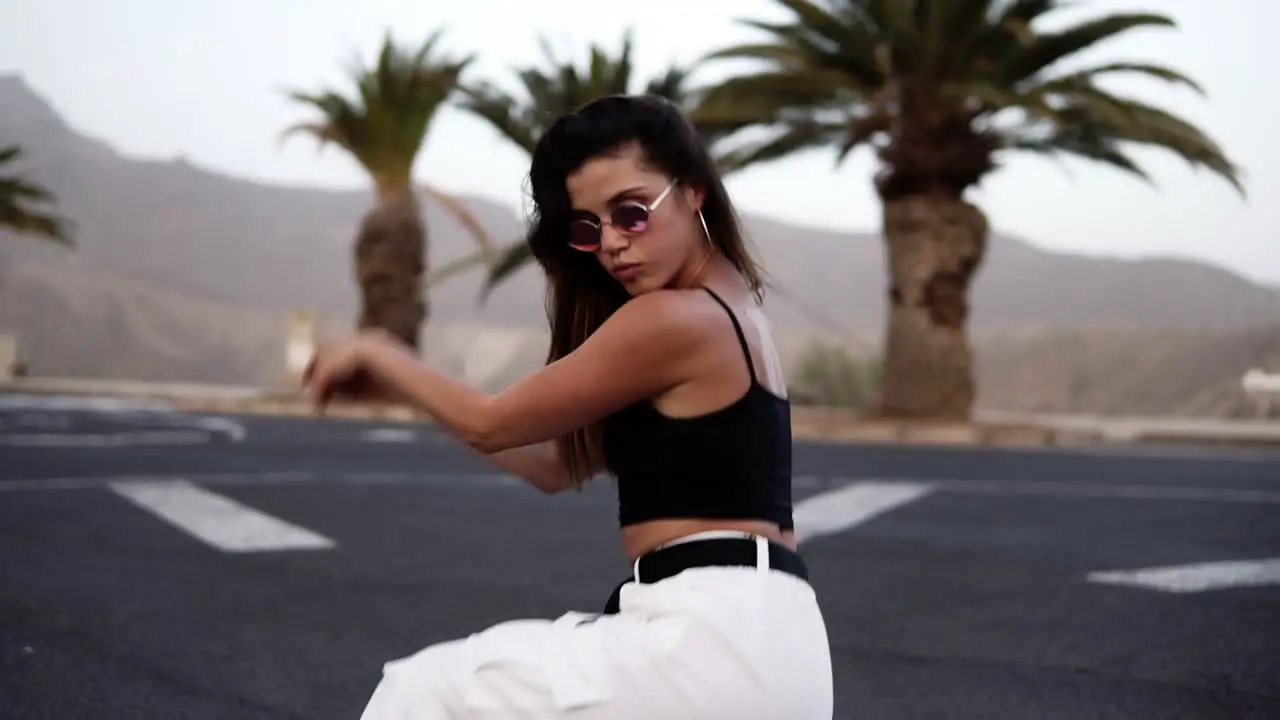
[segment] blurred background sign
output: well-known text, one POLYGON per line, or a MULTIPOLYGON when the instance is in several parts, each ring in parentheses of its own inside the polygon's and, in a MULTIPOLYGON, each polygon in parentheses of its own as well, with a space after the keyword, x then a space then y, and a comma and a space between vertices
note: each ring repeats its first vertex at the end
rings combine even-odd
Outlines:
POLYGON ((310 313, 299 311, 291 315, 286 339, 285 380, 287 384, 295 386, 300 382, 303 373, 315 350, 315 321, 310 313))

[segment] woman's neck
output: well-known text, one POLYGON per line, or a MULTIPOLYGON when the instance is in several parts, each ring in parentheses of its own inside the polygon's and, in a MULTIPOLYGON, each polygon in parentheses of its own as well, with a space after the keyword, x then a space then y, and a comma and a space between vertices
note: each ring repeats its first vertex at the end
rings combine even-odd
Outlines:
POLYGON ((682 272, 677 275, 671 286, 677 288, 692 288, 705 284, 709 277, 718 274, 719 266, 725 262, 723 255, 713 248, 708 248, 682 272))

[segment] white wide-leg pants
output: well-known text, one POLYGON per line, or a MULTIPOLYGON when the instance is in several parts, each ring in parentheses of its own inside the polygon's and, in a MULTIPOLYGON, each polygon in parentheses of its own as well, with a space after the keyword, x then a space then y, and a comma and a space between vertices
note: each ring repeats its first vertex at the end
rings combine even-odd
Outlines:
POLYGON ((619 613, 607 616, 570 612, 555 620, 527 619, 506 621, 463 639, 441 643, 388 663, 361 720, 562 719, 595 720, 830 720, 833 715, 832 669, 826 626, 811 586, 783 572, 747 567, 701 567, 652 584, 629 583, 621 589, 619 613))

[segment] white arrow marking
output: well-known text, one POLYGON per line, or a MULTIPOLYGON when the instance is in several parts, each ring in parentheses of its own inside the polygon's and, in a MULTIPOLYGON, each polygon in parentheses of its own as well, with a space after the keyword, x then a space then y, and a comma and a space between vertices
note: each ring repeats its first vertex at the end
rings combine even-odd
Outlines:
POLYGON ((810 497, 796 504, 793 512, 797 542, 803 542, 813 538, 845 531, 901 506, 919 499, 933 491, 929 484, 904 482, 857 482, 836 490, 810 497))
POLYGON ((1096 583, 1136 587, 1173 593, 1195 593, 1233 587, 1256 587, 1280 583, 1280 558, 1270 559, 1212 562, 1127 570, 1098 571, 1088 574, 1088 581, 1096 583))
POLYGON ((115 482, 109 485, 114 492, 207 544, 227 552, 251 552, 293 550, 328 549, 336 546, 333 541, 321 535, 241 504, 184 480, 115 482))

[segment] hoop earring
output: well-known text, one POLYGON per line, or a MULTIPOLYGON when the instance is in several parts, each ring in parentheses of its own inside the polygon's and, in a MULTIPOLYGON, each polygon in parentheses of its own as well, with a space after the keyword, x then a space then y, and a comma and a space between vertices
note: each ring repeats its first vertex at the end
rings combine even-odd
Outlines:
POLYGON ((705 236, 709 245, 713 245, 709 230, 701 209, 700 208, 697 212, 700 222, 704 230, 705 236))

